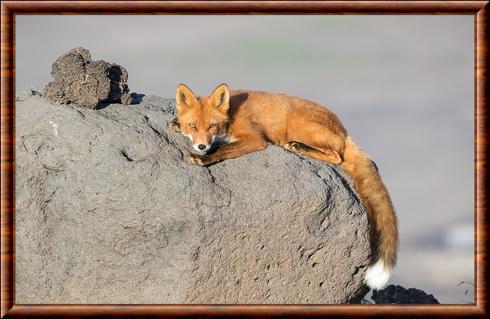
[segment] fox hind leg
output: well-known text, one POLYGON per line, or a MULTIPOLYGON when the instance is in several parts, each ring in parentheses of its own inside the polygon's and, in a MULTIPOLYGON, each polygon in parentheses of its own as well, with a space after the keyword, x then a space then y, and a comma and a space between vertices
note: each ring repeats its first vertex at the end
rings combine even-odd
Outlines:
POLYGON ((178 118, 174 118, 170 123, 169 126, 175 133, 179 133, 181 132, 181 128, 180 123, 178 120, 178 118))
POLYGON ((293 152, 303 154, 313 158, 328 162, 329 163, 337 165, 341 163, 342 159, 340 155, 336 151, 326 148, 322 149, 321 151, 317 149, 296 141, 292 141, 287 143, 282 147, 293 152))

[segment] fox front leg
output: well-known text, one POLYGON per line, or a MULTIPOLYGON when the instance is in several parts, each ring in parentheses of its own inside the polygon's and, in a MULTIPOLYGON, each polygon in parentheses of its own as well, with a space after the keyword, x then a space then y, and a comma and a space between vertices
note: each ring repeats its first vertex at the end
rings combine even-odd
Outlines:
POLYGON ((178 120, 178 118, 174 118, 170 123, 169 126, 173 131, 177 133, 181 132, 181 128, 180 123, 178 120))
POLYGON ((205 166, 213 164, 227 159, 234 158, 253 152, 262 150, 267 147, 267 141, 260 137, 244 137, 239 140, 220 146, 216 152, 208 155, 204 155, 192 154, 186 159, 188 163, 196 165, 205 166))

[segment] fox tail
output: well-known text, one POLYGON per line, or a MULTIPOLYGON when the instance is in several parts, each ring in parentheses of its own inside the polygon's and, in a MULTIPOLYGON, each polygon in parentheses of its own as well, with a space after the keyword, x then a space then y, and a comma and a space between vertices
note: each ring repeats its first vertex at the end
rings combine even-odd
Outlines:
POLYGON ((398 241, 397 220, 392 202, 388 192, 378 172, 376 165, 362 151, 354 142, 350 137, 347 137, 344 152, 344 161, 340 165, 351 177, 355 187, 360 196, 361 200, 367 211, 370 228, 370 238, 373 249, 372 263, 368 268, 364 279, 366 284, 372 289, 380 289, 385 286, 394 270, 396 264, 398 241))

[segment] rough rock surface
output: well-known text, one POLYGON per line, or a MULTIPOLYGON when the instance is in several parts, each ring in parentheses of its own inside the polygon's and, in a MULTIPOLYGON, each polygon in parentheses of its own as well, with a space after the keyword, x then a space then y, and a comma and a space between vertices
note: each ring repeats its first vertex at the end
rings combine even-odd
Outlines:
POLYGON ((81 47, 69 51, 57 59, 52 66, 52 74, 54 81, 49 83, 45 89, 44 94, 60 103, 66 104, 72 103, 91 108, 97 108, 102 106, 106 103, 116 103, 131 104, 131 97, 127 84, 128 74, 125 68, 119 65, 100 60, 93 62, 89 51, 81 47))
POLYGON ((412 288, 407 289, 401 286, 397 285, 390 285, 385 288, 381 290, 377 291, 373 291, 372 297, 376 304, 439 304, 438 300, 431 294, 426 294, 423 290, 412 288))
POLYGON ((94 110, 72 105, 57 105, 45 97, 33 94, 16 101, 16 303, 341 303, 358 301, 366 292, 362 282, 370 251, 367 219, 350 182, 339 168, 271 146, 266 150, 222 162, 207 168, 189 165, 184 160, 191 148, 186 138, 169 130, 168 125, 173 117, 174 100, 147 95, 139 105, 112 104, 101 110, 94 110))

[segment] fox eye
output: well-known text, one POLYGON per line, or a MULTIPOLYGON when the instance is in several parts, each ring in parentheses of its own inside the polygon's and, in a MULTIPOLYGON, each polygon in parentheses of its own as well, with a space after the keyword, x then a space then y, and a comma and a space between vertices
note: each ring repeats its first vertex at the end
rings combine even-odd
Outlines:
POLYGON ((196 128, 196 125, 193 123, 189 123, 188 125, 192 128, 196 128))
POLYGON ((216 127, 216 123, 215 125, 214 123, 210 125, 209 128, 213 128, 216 127))

